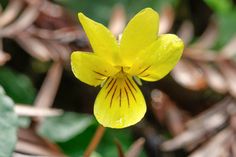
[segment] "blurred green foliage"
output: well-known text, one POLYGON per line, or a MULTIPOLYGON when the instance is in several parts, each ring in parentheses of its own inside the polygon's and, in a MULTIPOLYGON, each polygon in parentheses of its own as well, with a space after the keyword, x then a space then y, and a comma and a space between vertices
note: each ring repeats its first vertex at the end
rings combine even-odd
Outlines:
POLYGON ((14 71, 9 68, 5 67, 1 67, 0 70, 0 85, 3 87, 7 94, 8 95, 15 101, 13 102, 27 104, 32 104, 35 97, 35 93, 36 93, 31 81, 30 80, 26 75, 18 73, 14 71))
POLYGON ((230 41, 230 39, 236 35, 236 30, 235 32, 236 24, 236 8, 231 0, 204 0, 208 6, 212 9, 216 17, 216 22, 218 23, 219 27, 219 33, 218 37, 217 42, 214 47, 215 49, 219 49, 223 47, 226 43, 230 41))
MULTIPOLYGON (((93 136, 98 126, 98 124, 94 118, 94 117, 90 115, 80 114, 70 112, 66 112, 64 115, 56 117, 47 118, 40 127, 38 131, 40 135, 46 137, 52 141, 57 142, 64 152, 71 157, 75 157, 82 156, 89 143, 93 136)), ((117 154, 117 150, 114 140, 118 139, 122 145, 123 149, 126 150, 129 148, 133 141, 132 136, 130 129, 115 130, 113 129, 106 129, 105 133, 100 144, 97 149, 97 152, 93 155, 96 156, 99 154, 103 157, 109 157, 113 156, 117 154)))
POLYGON ((44 122, 39 129, 39 134, 43 135, 43 136, 47 137, 51 140, 55 142, 65 142, 79 134, 83 132, 91 125, 95 123, 95 119, 91 116, 84 114, 78 114, 71 112, 67 112, 62 115, 63 116, 51 117, 47 118, 46 122, 45 120, 44 122), (56 131, 56 135, 55 133, 56 131))
POLYGON ((204 0, 207 4, 209 6, 215 11, 213 12, 220 13, 227 12, 227 11, 232 9, 233 4, 231 0, 204 0))
POLYGON ((127 12, 128 17, 130 18, 145 7, 151 7, 157 11, 161 11, 161 7, 162 9, 164 5, 170 5, 177 6, 179 0, 119 0, 121 1, 113 0, 97 0, 99 1, 93 0, 65 0, 56 0, 54 1, 60 4, 61 4, 66 7, 70 10, 73 11, 76 16, 78 12, 82 12, 94 20, 98 21, 103 24, 107 25, 111 15, 113 7, 115 7, 115 5, 122 4, 127 12))
MULTIPOLYGON (((5 67, 1 67, 0 70, 0 84, 4 89, 6 91, 7 95, 13 99, 15 103, 19 103, 32 105, 33 101, 35 97, 36 92, 33 85, 31 81, 26 75, 18 73, 14 71, 9 68, 5 67)), ((24 128, 29 126, 30 120, 28 117, 20 117, 19 116, 18 121, 19 126, 24 127, 24 128)))
POLYGON ((218 15, 218 20, 220 29, 219 32, 218 40, 216 44, 216 49, 218 49, 222 47, 232 39, 236 34, 235 27, 236 29, 236 7, 235 7, 227 12, 222 13, 218 15))
POLYGON ((17 117, 14 111, 14 103, 6 94, 5 96, 5 92, 1 86, 0 87, 0 151, 0 157, 11 157, 11 155, 14 149, 16 142, 17 138, 16 133, 17 135, 17 117))

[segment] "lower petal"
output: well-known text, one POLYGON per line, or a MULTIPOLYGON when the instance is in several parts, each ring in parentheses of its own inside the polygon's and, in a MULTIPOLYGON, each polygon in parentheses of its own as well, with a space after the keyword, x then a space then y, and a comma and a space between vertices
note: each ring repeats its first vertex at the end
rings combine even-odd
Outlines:
POLYGON ((133 77, 128 76, 128 77, 124 76, 126 77, 117 78, 113 78, 111 77, 107 79, 103 87, 99 93, 96 99, 94 108, 94 112, 95 116, 99 123, 106 127, 115 128, 124 128, 135 124, 141 120, 145 114, 146 110, 146 105, 145 100, 140 90, 132 78, 133 77))

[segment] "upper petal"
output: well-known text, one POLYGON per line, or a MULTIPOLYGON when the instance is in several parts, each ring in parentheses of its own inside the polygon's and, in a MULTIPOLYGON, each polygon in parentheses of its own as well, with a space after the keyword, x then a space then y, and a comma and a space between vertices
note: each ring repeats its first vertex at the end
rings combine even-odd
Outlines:
POLYGON ((133 17, 126 27, 122 35, 121 41, 120 44, 120 53, 122 53, 122 60, 124 60, 124 65, 128 65, 132 64, 132 59, 133 61, 134 56, 136 56, 139 51, 145 48, 151 44, 152 42, 156 40, 158 32, 159 22, 159 16, 157 12, 150 8, 146 8, 141 11, 133 17))
POLYGON ((184 47, 183 41, 175 35, 170 34, 166 34, 158 37, 158 39, 151 45, 146 49, 140 53, 140 56, 136 58, 135 62, 131 68, 127 71, 125 71, 131 75, 139 76, 138 77, 140 78, 147 81, 156 81, 162 78, 170 72, 174 67, 179 60, 182 54, 184 47))
POLYGON ((145 114, 146 110, 146 104, 143 96, 140 90, 131 77, 121 78, 115 78, 110 77, 105 83, 98 95, 95 102, 94 111, 95 116, 99 123, 106 127, 115 128, 124 128, 133 125, 141 120, 145 114))
POLYGON ((114 36, 106 27, 101 24, 94 21, 85 16, 84 14, 80 13, 78 15, 79 19, 88 38, 95 54, 102 57, 107 60, 113 64, 117 64, 119 63, 119 59, 120 57, 118 55, 119 47, 115 37, 114 36))
POLYGON ((71 62, 72 70, 75 76, 81 81, 90 85, 96 86, 102 83, 107 77, 115 75, 119 70, 115 68, 109 63, 101 58, 97 56, 92 53, 83 52, 75 51, 77 52, 73 52, 71 56, 71 62))

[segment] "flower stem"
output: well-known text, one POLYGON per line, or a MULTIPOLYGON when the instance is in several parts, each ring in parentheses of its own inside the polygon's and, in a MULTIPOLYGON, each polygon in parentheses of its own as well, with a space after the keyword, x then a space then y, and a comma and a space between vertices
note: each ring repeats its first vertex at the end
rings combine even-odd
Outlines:
POLYGON ((99 125, 89 145, 86 149, 84 155, 82 156, 86 157, 90 157, 90 156, 94 150, 95 150, 101 139, 104 133, 105 129, 106 128, 101 125, 99 125))

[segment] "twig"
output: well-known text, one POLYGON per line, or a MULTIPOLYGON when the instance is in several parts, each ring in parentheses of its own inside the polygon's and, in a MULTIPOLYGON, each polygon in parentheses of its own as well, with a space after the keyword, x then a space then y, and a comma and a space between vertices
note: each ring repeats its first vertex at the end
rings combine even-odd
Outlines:
POLYGON ((177 34, 180 38, 184 41, 185 45, 188 45, 193 38, 194 34, 194 30, 193 26, 194 27, 192 23, 189 21, 187 20, 183 22, 178 31, 177 34))
POLYGON ((218 27, 215 21, 212 19, 209 23, 207 28, 200 38, 199 39, 198 41, 191 45, 191 47, 195 48, 198 49, 196 48, 206 49, 211 48, 215 42, 216 38, 217 40, 218 31, 218 27))
POLYGON ((101 125, 99 125, 89 145, 86 149, 84 155, 82 156, 86 157, 90 157, 90 156, 94 150, 95 150, 101 139, 104 133, 105 129, 106 128, 101 125))
POLYGON ((118 139, 114 139, 116 140, 114 141, 116 145, 118 153, 118 157, 125 157, 124 150, 123 152, 122 146, 118 139))
POLYGON ((21 152, 26 154, 30 154, 42 156, 55 157, 66 157, 59 148, 58 146, 43 138, 38 135, 34 130, 30 129, 26 129, 20 128, 18 131, 18 140, 17 142, 15 151, 17 152, 21 152))
POLYGON ((173 9, 171 6, 166 6, 161 13, 160 19, 159 34, 163 34, 169 32, 172 27, 175 17, 173 9))
POLYGON ((231 106, 230 110, 234 110, 236 108, 235 103, 233 100, 229 101, 225 100, 221 101, 224 102, 215 108, 212 108, 212 111, 209 111, 193 120, 187 124, 188 129, 184 132, 172 139, 165 142, 161 145, 161 149, 164 151, 170 151, 175 150, 181 148, 187 148, 192 149, 199 144, 204 141, 215 135, 215 133, 223 128, 226 124, 229 117, 228 111, 228 107, 231 106), (221 107, 225 107, 220 110, 218 109, 221 107))
POLYGON ((34 106, 41 108, 48 108, 52 105, 57 92, 57 90, 59 86, 62 74, 63 68, 60 62, 55 62, 57 63, 54 63, 48 72, 48 73, 44 81, 43 85, 42 85, 38 95, 37 95, 36 99, 34 103, 34 106))
POLYGON ((229 140, 230 142, 230 138, 232 138, 233 133, 231 132, 233 131, 228 128, 226 128, 215 136, 208 142, 204 145, 198 149, 192 154, 191 153, 190 157, 205 157, 210 156, 219 157, 226 153, 226 147, 229 140))
POLYGON ((139 156, 141 151, 143 148, 143 146, 145 142, 145 138, 142 137, 140 138, 133 143, 126 154, 126 157, 138 157, 139 156))
POLYGON ((17 115, 19 116, 23 116, 38 117, 53 116, 57 116, 62 114, 63 112, 62 110, 58 109, 52 109, 42 108, 38 108, 30 106, 16 104, 14 109, 17 115))
POLYGON ((120 4, 119 4, 115 6, 113 10, 109 24, 109 28, 114 35, 118 37, 122 32, 124 28, 126 23, 126 19, 124 6, 123 6, 120 4))
POLYGON ((0 30, 0 36, 13 36, 18 33, 22 31, 31 25, 37 18, 39 14, 39 10, 37 9, 41 6, 41 2, 39 1, 38 3, 30 5, 24 10, 17 20, 16 20, 11 24, 4 28, 0 30))
POLYGON ((21 10, 23 6, 23 1, 19 0, 11 0, 8 5, 6 9, 3 12, 0 17, 0 28, 4 27, 6 25, 16 18, 18 14, 21 10))
POLYGON ((24 33, 19 33, 15 38, 16 42, 32 56, 43 62, 48 61, 51 59, 50 53, 51 53, 49 49, 47 47, 43 42, 43 41, 30 35, 30 34, 23 32, 24 33))

